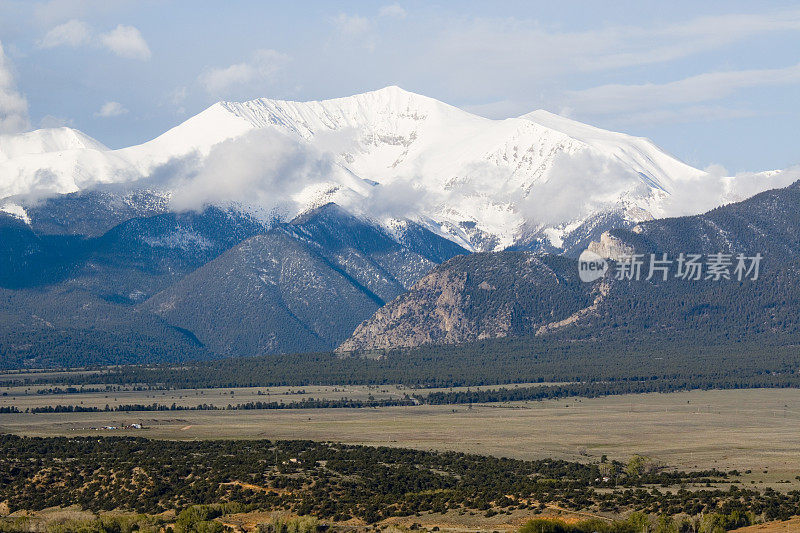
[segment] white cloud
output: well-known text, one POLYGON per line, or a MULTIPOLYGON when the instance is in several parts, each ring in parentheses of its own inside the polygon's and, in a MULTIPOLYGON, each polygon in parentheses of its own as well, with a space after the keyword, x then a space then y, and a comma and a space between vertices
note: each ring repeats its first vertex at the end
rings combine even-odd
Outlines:
POLYGON ((396 3, 382 6, 376 16, 368 17, 357 14, 340 13, 331 19, 337 37, 345 44, 363 48, 371 52, 375 50, 378 38, 377 25, 379 18, 387 18, 404 19, 407 14, 403 7, 396 3))
MULTIPOLYGON (((540 20, 515 18, 455 17, 440 20, 415 51, 417 64, 404 65, 409 69, 422 67, 426 73, 436 72, 436 83, 449 98, 481 103, 505 98, 511 105, 503 105, 517 115, 542 106, 569 105, 560 99, 565 86, 578 88, 575 83, 585 83, 586 77, 613 81, 618 73, 628 79, 648 66, 684 61, 688 58, 706 61, 705 55, 738 44, 800 32, 800 8, 741 15, 720 15, 705 17, 688 17, 682 22, 673 24, 609 25, 599 22, 586 29, 576 30, 568 26, 550 26, 540 20)), ((725 55, 726 60, 736 61, 736 55, 725 55)))
POLYGON ((185 114, 186 110, 184 104, 187 98, 188 93, 188 89, 184 86, 180 86, 172 90, 169 94, 168 99, 170 103, 174 107, 176 114, 181 115, 185 114))
MULTIPOLYGON (((566 91, 549 99, 549 107, 554 108, 561 115, 585 120, 589 117, 603 116, 605 127, 619 127, 711 121, 758 116, 754 110, 732 108, 712 103, 749 88, 800 84, 800 64, 782 68, 715 72, 705 73, 666 83, 622 84, 609 84, 581 90, 566 91)), ((536 107, 536 102, 509 99, 464 107, 468 111, 492 118, 501 118, 518 115, 536 107)))
POLYGON ((407 16, 407 12, 403 7, 396 3, 394 4, 386 5, 382 7, 379 11, 379 16, 383 17, 404 18, 407 16))
POLYGON ((432 52, 452 61, 468 61, 476 69, 503 68, 506 72, 514 68, 530 76, 546 74, 617 69, 672 61, 712 50, 756 36, 786 31, 800 31, 800 8, 761 14, 723 15, 695 18, 679 24, 649 27, 641 26, 614 26, 575 32, 555 31, 542 26, 538 21, 506 18, 474 18, 469 20, 457 19, 447 25, 438 36, 432 52))
POLYGON ((99 41, 107 48, 118 56, 133 59, 148 60, 151 56, 151 52, 146 42, 137 28, 120 24, 113 30, 99 36, 99 41))
POLYGON ((210 70, 202 75, 202 81, 207 91, 213 94, 221 94, 229 90, 231 86, 249 83, 257 76, 257 68, 248 63, 239 63, 223 68, 218 68, 210 70))
POLYGON ((72 126, 73 120, 48 114, 43 117, 40 121, 39 126, 41 128, 56 128, 68 126, 72 126))
POLYGON ((369 51, 374 51, 376 42, 375 25, 371 19, 357 14, 352 15, 341 13, 332 19, 332 23, 335 29, 337 37, 344 43, 351 46, 361 47, 369 51))
POLYGON ((368 18, 358 15, 350 15, 343 13, 339 13, 333 20, 334 25, 340 34, 350 38, 363 36, 372 30, 372 23, 368 18))
POLYGON ((786 187, 800 179, 800 166, 794 166, 784 170, 763 172, 742 172, 732 175, 721 165, 711 165, 705 169, 707 175, 689 182, 682 183, 672 191, 666 207, 668 216, 685 216, 705 212, 720 205, 744 200, 766 190, 786 187))
POLYGON ((292 199, 307 186, 326 181, 330 176, 334 165, 332 156, 319 152, 310 146, 274 130, 261 129, 252 131, 239 138, 224 141, 213 148, 206 159, 195 167, 183 172, 183 176, 174 183, 170 206, 177 211, 198 209, 210 204, 240 203, 265 209, 282 208, 292 213, 297 207, 292 199))
POLYGON ((389 217, 398 218, 406 218, 428 212, 436 207, 437 202, 441 205, 447 201, 449 195, 443 191, 439 194, 433 194, 416 185, 413 179, 397 178, 389 182, 374 186, 369 194, 362 199, 359 206, 361 211, 377 218, 389 217))
POLYGON ((622 164, 587 152, 575 154, 562 154, 556 157, 553 167, 549 172, 549 179, 534 184, 524 197, 517 200, 519 208, 527 220, 536 225, 554 226, 583 217, 594 211, 611 207, 619 202, 620 191, 646 196, 648 192, 648 188, 634 171, 622 164))
POLYGON ((62 46, 78 47, 89 43, 91 38, 91 29, 84 21, 73 19, 65 23, 57 26, 48 31, 44 37, 37 43, 40 48, 52 48, 62 46))
POLYGON ((17 90, 11 63, 5 54, 2 43, 0 43, 0 134, 5 133, 17 133, 29 129, 28 108, 27 99, 17 90))
POLYGON ((66 46, 75 48, 89 45, 104 48, 121 57, 131 59, 148 60, 151 56, 150 48, 138 29, 132 26, 118 25, 115 29, 95 36, 92 29, 86 22, 76 19, 72 19, 67 22, 54 27, 48 31, 42 39, 36 43, 41 48, 52 48, 66 46))
POLYGON ((268 81, 282 68, 290 61, 289 56, 270 49, 263 49, 255 51, 250 61, 230 65, 226 67, 209 69, 200 76, 199 80, 207 92, 215 96, 224 96, 232 90, 256 83, 262 83, 268 81))
POLYGON ((786 187, 799 180, 800 180, 800 165, 796 165, 783 170, 772 172, 757 172, 759 173, 747 172, 737 173, 726 185, 725 197, 722 199, 726 202, 740 201, 766 190, 786 187))
POLYGON ((727 14, 699 17, 683 23, 651 28, 616 28, 609 30, 609 37, 620 44, 619 50, 612 47, 604 48, 598 58, 589 56, 581 65, 585 70, 601 70, 666 62, 717 49, 748 38, 764 34, 772 34, 782 31, 800 31, 800 10, 793 9, 759 14, 727 14))
POLYGON ((103 118, 110 118, 119 116, 128 113, 128 111, 123 105, 118 102, 114 101, 109 101, 102 105, 99 111, 94 114, 95 116, 103 118))
POLYGON ((34 17, 38 23, 44 26, 50 26, 71 19, 109 13, 127 8, 136 2, 129 0, 114 0, 112 3, 107 0, 50 0, 45 2, 36 2, 34 9, 34 17))
POLYGON ((786 85, 800 83, 800 64, 788 67, 775 69, 762 69, 706 73, 663 84, 650 83, 633 85, 611 84, 578 91, 571 91, 566 94, 567 103, 571 108, 591 114, 605 114, 652 109, 665 106, 690 104, 721 99, 741 89, 762 86, 786 85))
POLYGON ((615 117, 608 123, 608 127, 650 126, 656 124, 672 124, 698 122, 708 122, 731 119, 753 117, 759 114, 751 109, 739 109, 713 105, 694 105, 675 109, 656 109, 630 113, 622 113, 615 117))
POLYGON ((170 94, 170 99, 171 103, 177 106, 182 105, 185 101, 187 97, 188 87, 182 86, 174 89, 170 94))

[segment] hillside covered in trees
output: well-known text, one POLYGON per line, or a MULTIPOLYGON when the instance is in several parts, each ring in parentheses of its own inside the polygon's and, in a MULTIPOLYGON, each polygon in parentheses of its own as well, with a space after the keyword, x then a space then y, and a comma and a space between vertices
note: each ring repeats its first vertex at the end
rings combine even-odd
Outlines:
POLYGON ((338 348, 342 352, 366 352, 394 347, 471 342, 492 337, 539 337, 572 341, 634 341, 664 346, 690 339, 703 343, 736 344, 762 335, 800 340, 800 271, 795 254, 800 247, 800 182, 787 188, 763 193, 740 203, 721 207, 703 215, 646 222, 631 230, 611 232, 596 249, 601 252, 612 250, 605 275, 589 283, 579 280, 577 262, 562 258, 539 257, 529 252, 507 252, 456 257, 436 268, 409 290, 360 325, 351 337, 338 348), (685 258, 696 254, 700 274, 686 275, 685 258), (718 275, 709 270, 715 257, 724 263, 718 275), (759 257, 758 270, 751 269, 755 257, 759 257), (740 253, 746 269, 738 270, 740 253))

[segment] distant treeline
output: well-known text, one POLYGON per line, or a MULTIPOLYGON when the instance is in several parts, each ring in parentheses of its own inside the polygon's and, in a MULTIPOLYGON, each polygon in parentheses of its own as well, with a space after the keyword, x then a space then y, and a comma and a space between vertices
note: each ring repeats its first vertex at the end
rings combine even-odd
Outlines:
MULTIPOLYGON (((407 397, 400 399, 360 400, 343 398, 339 399, 318 399, 310 398, 288 403, 280 402, 267 402, 257 401, 224 406, 219 406, 207 403, 190 406, 177 405, 175 402, 170 405, 156 403, 146 404, 123 404, 114 406, 106 405, 102 408, 94 406, 68 405, 40 406, 24 409, 26 413, 38 414, 43 413, 73 413, 96 412, 126 412, 149 411, 198 411, 297 409, 342 408, 363 408, 374 407, 407 406, 414 405, 418 403, 415 399, 407 397)), ((23 412, 16 407, 4 408, 0 412, 17 413, 23 412)))
MULTIPOLYGON (((757 388, 800 388, 800 373, 781 375, 768 374, 758 377, 718 381, 701 379, 685 380, 652 379, 644 381, 623 381, 579 383, 559 385, 541 385, 506 388, 434 392, 426 394, 419 393, 400 399, 362 400, 344 398, 340 399, 318 399, 310 398, 292 402, 265 402, 259 401, 223 406, 203 403, 195 406, 169 405, 156 403, 148 404, 125 404, 114 406, 107 405, 103 408, 74 405, 42 406, 24 409, 30 413, 114 412, 155 411, 196 411, 341 408, 366 408, 421 405, 425 404, 439 405, 530 401, 577 397, 589 398, 613 395, 650 393, 656 392, 664 393, 694 390, 757 388)), ((18 413, 22 411, 14 407, 0 409, 0 413, 18 413)))
POLYGON ((434 405, 526 401, 576 397, 588 398, 612 395, 649 393, 655 392, 666 393, 700 389, 704 390, 719 389, 763 388, 800 388, 800 373, 785 375, 765 375, 760 378, 735 379, 716 381, 699 378, 695 380, 679 380, 657 379, 634 382, 629 381, 597 382, 550 386, 540 386, 441 392, 436 392, 423 396, 414 396, 422 402, 434 405))
POLYGON ((136 392, 156 390, 168 390, 168 387, 155 385, 151 386, 121 386, 107 385, 103 387, 85 387, 81 386, 80 388, 71 386, 67 387, 53 387, 45 389, 40 389, 36 390, 36 394, 41 395, 80 394, 89 393, 124 392, 136 392))
POLYGON ((664 391, 686 388, 715 388, 797 386, 797 374, 800 370, 800 346, 776 336, 745 341, 706 345, 694 339, 672 339, 666 343, 625 340, 602 342, 568 342, 537 338, 489 340, 460 346, 431 346, 415 349, 397 349, 345 357, 324 353, 258 356, 251 358, 235 358, 176 365, 149 365, 103 368, 96 372, 75 372, 59 376, 56 381, 47 376, 9 374, 0 376, 0 384, 69 387, 107 385, 172 388, 258 387, 277 386, 403 384, 413 388, 499 385, 515 383, 567 382, 600 383, 660 381, 664 391))

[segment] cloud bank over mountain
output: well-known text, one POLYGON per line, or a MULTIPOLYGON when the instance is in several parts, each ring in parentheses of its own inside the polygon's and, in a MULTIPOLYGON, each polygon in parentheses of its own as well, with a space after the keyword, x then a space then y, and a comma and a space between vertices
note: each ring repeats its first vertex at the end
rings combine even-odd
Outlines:
POLYGON ((208 205, 231 203, 251 205, 268 210, 277 209, 286 212, 297 212, 302 204, 302 199, 298 197, 306 188, 327 180, 333 171, 334 163, 332 155, 319 152, 312 147, 277 131, 264 129, 249 132, 238 138, 226 140, 213 147, 208 156, 201 161, 193 160, 197 167, 171 183, 172 193, 170 204, 176 211, 199 210, 208 205))

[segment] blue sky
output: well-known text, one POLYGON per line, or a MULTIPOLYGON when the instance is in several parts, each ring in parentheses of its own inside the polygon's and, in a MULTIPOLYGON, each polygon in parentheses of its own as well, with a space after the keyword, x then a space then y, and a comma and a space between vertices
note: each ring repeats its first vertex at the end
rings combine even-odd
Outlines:
POLYGON ((700 168, 719 163, 731 172, 781 168, 800 163, 800 145, 796 137, 800 113, 800 6, 795 2, 463 2, 251 2, 54 0, 46 2, 0 0, 0 129, 11 131, 63 124, 80 129, 111 147, 123 147, 150 139, 221 99, 275 98, 305 100, 344 96, 395 84, 492 118, 515 116, 541 108, 599 126, 651 138, 664 149, 700 168))

